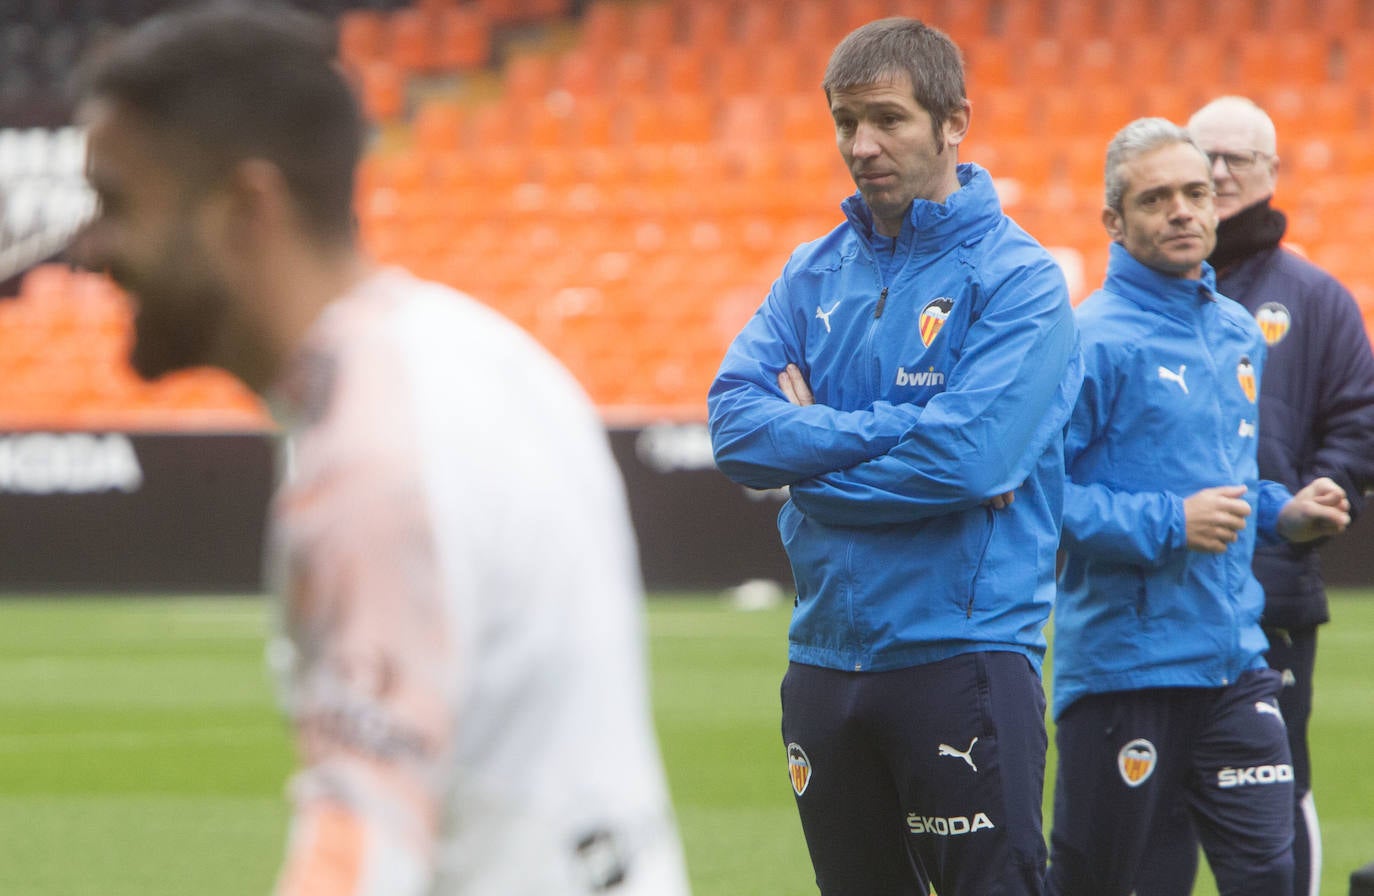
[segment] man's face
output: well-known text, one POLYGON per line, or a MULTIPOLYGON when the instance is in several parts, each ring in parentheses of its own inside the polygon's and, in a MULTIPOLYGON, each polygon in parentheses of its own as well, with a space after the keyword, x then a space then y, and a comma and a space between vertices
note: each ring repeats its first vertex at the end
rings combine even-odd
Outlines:
POLYGON ((1163 273, 1175 276, 1196 278, 1200 275, 1201 265, 1215 247, 1217 218, 1206 158, 1188 143, 1174 143, 1159 147, 1121 165, 1126 184, 1121 212, 1104 208, 1103 220, 1110 236, 1140 262, 1163 273))
POLYGON ((1278 160, 1271 146, 1266 146, 1256 121, 1242 110, 1221 109, 1204 112, 1189 123, 1189 131, 1200 147, 1213 159, 1212 172, 1216 189, 1215 205, 1220 219, 1226 220, 1240 211, 1274 194, 1277 178, 1278 160))
POLYGON ((832 91, 830 102, 839 150, 859 190, 874 215, 879 233, 895 237, 914 198, 942 202, 957 187, 955 147, 962 139, 968 123, 968 107, 954 114, 940 129, 941 139, 937 144, 929 113, 915 101, 910 77, 904 71, 872 84, 832 91))
POLYGON ((130 361, 142 377, 153 378, 173 370, 216 362, 214 349, 231 314, 231 303, 207 251, 206 234, 210 193, 196 187, 175 160, 177 147, 162 133, 150 127, 124 105, 92 99, 81 105, 76 119, 87 128, 87 176, 99 200, 99 211, 77 244, 84 265, 105 271, 136 300, 135 339, 130 361))

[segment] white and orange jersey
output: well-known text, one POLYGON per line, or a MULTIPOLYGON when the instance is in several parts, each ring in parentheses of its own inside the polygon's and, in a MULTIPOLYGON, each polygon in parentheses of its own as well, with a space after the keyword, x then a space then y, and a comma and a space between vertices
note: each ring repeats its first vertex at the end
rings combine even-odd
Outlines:
POLYGON ((622 483, 598 416, 573 378, 525 333, 468 297, 393 269, 375 274, 330 307, 315 324, 281 389, 291 456, 274 511, 273 550, 281 576, 280 626, 269 652, 299 741, 301 768, 291 783, 294 814, 280 896, 675 894, 688 892, 683 862, 649 711, 643 643, 642 593, 622 483))

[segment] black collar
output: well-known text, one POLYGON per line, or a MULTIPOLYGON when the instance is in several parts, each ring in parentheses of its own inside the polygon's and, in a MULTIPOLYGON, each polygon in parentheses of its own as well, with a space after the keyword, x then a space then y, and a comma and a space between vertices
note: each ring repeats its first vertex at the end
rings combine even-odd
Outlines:
POLYGON ((1286 231, 1286 216, 1280 211, 1270 207, 1270 197, 1246 208, 1218 225, 1216 245, 1208 260, 1220 275, 1229 267, 1261 251, 1278 246, 1286 231))

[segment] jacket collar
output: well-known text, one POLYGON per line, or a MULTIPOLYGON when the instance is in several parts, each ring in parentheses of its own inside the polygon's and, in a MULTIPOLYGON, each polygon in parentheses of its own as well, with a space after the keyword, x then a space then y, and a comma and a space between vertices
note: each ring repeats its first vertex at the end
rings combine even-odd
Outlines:
POLYGON ((1211 265, 1204 261, 1200 279, 1179 278, 1162 273, 1145 265, 1132 256, 1121 244, 1114 242, 1110 245, 1105 287, 1109 291, 1117 293, 1144 307, 1157 308, 1179 305, 1191 307, 1216 298, 1216 275, 1211 265))
MULTIPOLYGON (((932 242, 946 249, 950 242, 960 242, 979 236, 998 222, 1003 214, 990 174, 976 163, 960 163, 956 170, 961 187, 941 203, 920 199, 914 200, 898 238, 899 244, 914 244, 918 246, 932 242)), ((842 208, 854 228, 871 246, 873 230, 872 212, 857 191, 842 203, 842 208)))

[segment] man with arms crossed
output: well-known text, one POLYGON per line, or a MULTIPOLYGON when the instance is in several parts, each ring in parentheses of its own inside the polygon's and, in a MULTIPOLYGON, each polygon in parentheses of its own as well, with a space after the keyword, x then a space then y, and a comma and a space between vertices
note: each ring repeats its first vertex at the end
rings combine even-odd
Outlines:
POLYGON ((708 396, 717 465, 734 480, 753 487, 791 487, 778 524, 798 586, 783 695, 783 744, 817 882, 825 896, 925 894, 929 880, 942 896, 1042 893, 1045 854, 1040 811, 1046 743, 1041 665, 1062 499, 1062 432, 1081 378, 1076 336, 1064 277, 1045 250, 1003 214, 987 170, 956 158, 971 120, 959 52, 944 34, 912 19, 885 19, 859 28, 836 47, 823 80, 839 150, 859 189, 843 205, 848 221, 794 252, 761 308, 733 342, 708 396))
POLYGON ((290 841, 276 891, 283 896, 436 896, 440 894, 685 894, 687 886, 647 706, 637 562, 620 480, 597 415, 571 377, 522 332, 462 293, 369 263, 355 246, 351 202, 362 133, 357 107, 315 22, 284 9, 211 6, 150 20, 125 37, 88 74, 77 116, 89 132, 89 176, 102 207, 81 244, 89 265, 107 270, 139 300, 133 361, 146 377, 194 364, 220 364, 269 396, 290 434, 290 462, 273 511, 273 544, 284 577, 279 637, 271 648, 300 750, 290 841))
POLYGON ((1076 310, 1084 344, 1085 380, 1066 435, 1065 558, 1056 610, 1054 710, 1059 758, 1048 890, 1057 896, 1129 896, 1153 825, 1167 823, 1174 800, 1187 800, 1223 896, 1289 896, 1292 872, 1292 766, 1277 698, 1280 676, 1264 664, 1265 639, 1258 622, 1264 596, 1249 567, 1257 539, 1301 542, 1342 530, 1349 522, 1345 495, 1332 480, 1320 477, 1293 495, 1279 483, 1259 480, 1256 466, 1257 403, 1266 350, 1258 325, 1242 307, 1218 294, 1207 258, 1215 243, 1216 214, 1208 159, 1183 129, 1160 118, 1133 121, 1116 135, 1107 150, 1104 224, 1112 241, 1106 282, 1076 310))
MULTIPOLYGON (((1292 489, 1318 475, 1328 476, 1347 492, 1353 518, 1362 507, 1364 493, 1374 487, 1374 360, 1358 306, 1348 291, 1328 273, 1280 245, 1288 224, 1282 212, 1271 206, 1279 171, 1275 128, 1269 116, 1250 99, 1225 95, 1205 105, 1192 116, 1187 128, 1212 162, 1218 218, 1217 245, 1208 259, 1216 270, 1219 291, 1242 304, 1259 321, 1269 351, 1260 400, 1259 473, 1292 489)), ((1321 876, 1321 843, 1312 789, 1308 738, 1318 626, 1330 620, 1319 555, 1312 544, 1280 543, 1256 549, 1253 569, 1265 592, 1264 629, 1270 645, 1266 661, 1284 677, 1279 699, 1293 757, 1295 793, 1294 896, 1316 894, 1321 876)), ((1151 848, 1145 875, 1138 882, 1138 896, 1185 896, 1192 892, 1197 857, 1196 836, 1184 813, 1179 824, 1171 825, 1151 848)))

